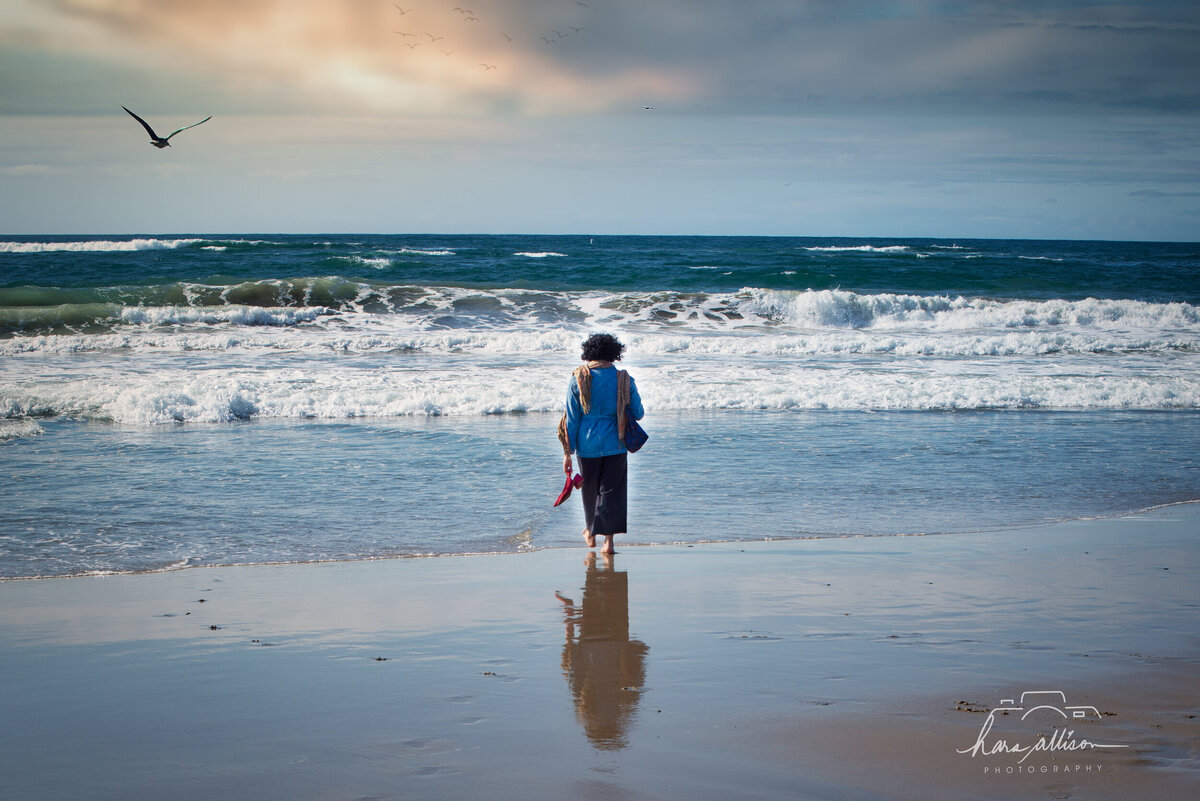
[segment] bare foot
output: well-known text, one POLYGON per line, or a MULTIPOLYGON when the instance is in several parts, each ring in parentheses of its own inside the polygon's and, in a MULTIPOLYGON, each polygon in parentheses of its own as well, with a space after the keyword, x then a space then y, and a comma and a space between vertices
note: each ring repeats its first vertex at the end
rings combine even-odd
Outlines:
POLYGON ((609 536, 606 543, 605 547, 601 550, 604 555, 611 555, 616 553, 614 545, 614 537, 609 536))
POLYGON ((595 536, 591 533, 589 529, 583 529, 583 538, 586 544, 589 548, 593 548, 596 544, 595 540, 595 536))

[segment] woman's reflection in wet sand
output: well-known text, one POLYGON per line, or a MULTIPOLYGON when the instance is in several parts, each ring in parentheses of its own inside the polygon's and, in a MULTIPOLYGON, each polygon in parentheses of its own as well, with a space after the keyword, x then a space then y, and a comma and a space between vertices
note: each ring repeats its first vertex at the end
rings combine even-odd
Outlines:
POLYGON ((629 637, 628 578, 626 572, 614 570, 613 555, 603 555, 603 566, 597 566, 597 554, 589 553, 585 561, 587 568, 581 605, 559 593, 555 593, 564 606, 566 626, 566 639, 562 656, 562 668, 574 698, 576 714, 594 748, 618 751, 627 745, 627 731, 634 716, 645 678, 645 662, 648 646, 629 637))

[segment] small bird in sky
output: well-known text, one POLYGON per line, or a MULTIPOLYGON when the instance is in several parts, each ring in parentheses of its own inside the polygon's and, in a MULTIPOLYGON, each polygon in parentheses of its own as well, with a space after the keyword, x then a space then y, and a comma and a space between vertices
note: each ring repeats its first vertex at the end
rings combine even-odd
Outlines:
POLYGON ((436 36, 427 32, 426 31, 426 35, 430 38, 431 44, 445 38, 444 36, 436 36))
POLYGON ((143 126, 151 138, 151 144, 160 149, 171 146, 168 140, 175 135, 189 128, 195 127, 211 119, 211 115, 196 123, 178 129, 165 137, 159 137, 147 122, 126 107, 122 106, 122 108, 143 126))
POLYGON ((394 5, 401 15, 405 15, 414 9, 405 9, 398 5, 394 3, 394 5))

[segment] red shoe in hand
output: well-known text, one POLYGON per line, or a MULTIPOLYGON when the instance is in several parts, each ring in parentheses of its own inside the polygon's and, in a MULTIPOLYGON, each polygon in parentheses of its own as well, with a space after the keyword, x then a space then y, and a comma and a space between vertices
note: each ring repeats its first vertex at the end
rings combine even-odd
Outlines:
POLYGON ((555 507, 562 504, 571 494, 572 490, 581 486, 583 482, 582 476, 576 473, 573 477, 568 474, 564 487, 553 505, 555 507))

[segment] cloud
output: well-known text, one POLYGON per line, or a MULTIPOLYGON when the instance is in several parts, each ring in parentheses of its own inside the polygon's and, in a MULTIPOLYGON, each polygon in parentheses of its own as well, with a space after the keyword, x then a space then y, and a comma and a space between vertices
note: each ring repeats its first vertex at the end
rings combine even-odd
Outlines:
POLYGON ((0 175, 15 177, 24 176, 38 176, 63 172, 62 168, 56 166, 44 164, 20 164, 0 167, 0 175))
POLYGON ((148 74, 137 88, 166 105, 178 91, 224 101, 221 110, 484 114, 594 113, 654 106, 659 112, 764 113, 996 110, 1034 108, 1058 112, 1131 110, 1200 111, 1200 16, 1189 3, 1146 2, 1131 6, 1098 6, 1088 3, 879 2, 816 0, 599 0, 583 4, 568 0, 480 0, 471 18, 439 0, 410 0, 403 15, 387 0, 52 0, 23 6, 8 25, 3 48, 40 64, 58 59, 27 87, 6 82, 7 107, 64 76, 80 91, 63 93, 63 103, 112 92, 114 75, 148 74), (80 65, 96 66, 93 79, 80 65))
MULTIPOLYGON (((593 112, 632 102, 631 98, 650 93, 657 97, 686 98, 697 93, 686 70, 643 60, 593 70, 572 62, 571 50, 588 35, 588 8, 572 3, 497 1, 470 18, 434 0, 413 0, 411 13, 400 15, 392 3, 307 0, 198 0, 184 3, 155 0, 53 0, 58 17, 69 20, 71 32, 62 34, 55 49, 65 58, 90 58, 101 63, 136 63, 165 82, 204 83, 223 94, 241 111, 371 111, 419 113, 554 112, 593 112)), ((42 18, 43 29, 54 21, 42 18)))

